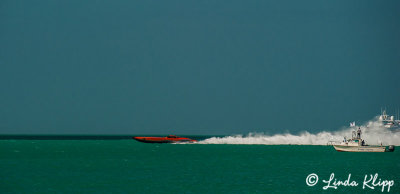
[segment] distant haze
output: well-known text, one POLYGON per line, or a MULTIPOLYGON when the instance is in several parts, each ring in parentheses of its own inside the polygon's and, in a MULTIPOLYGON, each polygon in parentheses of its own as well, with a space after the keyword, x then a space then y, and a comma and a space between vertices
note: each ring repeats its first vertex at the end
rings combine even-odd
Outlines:
POLYGON ((268 134, 307 131, 314 133, 336 130, 352 121, 367 121, 380 113, 381 107, 388 107, 388 113, 395 114, 400 105, 400 1, 260 1, 190 1, 104 1, 60 0, 22 1, 2 0, 0 4, 0 134, 217 134, 242 134, 250 132, 262 132, 268 134))

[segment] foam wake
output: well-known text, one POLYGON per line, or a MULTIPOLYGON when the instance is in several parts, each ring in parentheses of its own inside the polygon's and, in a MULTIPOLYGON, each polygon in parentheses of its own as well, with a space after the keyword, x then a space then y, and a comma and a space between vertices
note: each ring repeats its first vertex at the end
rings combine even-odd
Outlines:
MULTIPOLYGON (((289 134, 291 133, 283 134, 277 134, 272 136, 261 133, 250 133, 246 135, 237 135, 221 137, 213 137, 197 142, 200 144, 255 144, 274 145, 285 144, 308 145, 327 145, 327 143, 331 141, 335 141, 339 142, 343 140, 344 137, 351 138, 352 131, 354 130, 354 127, 345 127, 337 131, 331 132, 324 131, 317 133, 313 134, 306 131, 297 135, 289 134)), ((362 138, 370 145, 378 145, 382 143, 384 145, 400 145, 400 130, 393 131, 395 130, 385 128, 382 123, 378 121, 378 117, 377 117, 370 121, 356 128, 361 127, 362 133, 362 138)))

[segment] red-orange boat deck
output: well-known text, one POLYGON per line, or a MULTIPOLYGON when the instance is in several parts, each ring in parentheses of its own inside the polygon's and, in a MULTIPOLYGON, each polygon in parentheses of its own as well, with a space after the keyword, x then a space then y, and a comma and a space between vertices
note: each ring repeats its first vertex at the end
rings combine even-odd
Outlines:
POLYGON ((169 143, 186 142, 196 142, 198 141, 193 139, 182 137, 181 137, 173 135, 170 135, 166 137, 133 137, 133 139, 134 139, 141 142, 148 143, 169 143))

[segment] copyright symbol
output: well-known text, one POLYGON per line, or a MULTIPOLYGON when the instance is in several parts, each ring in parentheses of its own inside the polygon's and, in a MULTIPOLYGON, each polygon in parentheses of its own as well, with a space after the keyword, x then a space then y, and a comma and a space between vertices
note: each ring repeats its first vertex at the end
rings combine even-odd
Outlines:
POLYGON ((318 180, 318 175, 314 173, 310 174, 309 174, 306 179, 306 184, 309 186, 313 186, 317 184, 318 180))

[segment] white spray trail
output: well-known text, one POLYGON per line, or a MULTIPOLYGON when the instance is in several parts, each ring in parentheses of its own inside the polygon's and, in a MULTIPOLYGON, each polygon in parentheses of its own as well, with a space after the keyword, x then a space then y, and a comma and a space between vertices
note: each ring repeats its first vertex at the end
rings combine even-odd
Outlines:
MULTIPOLYGON (((356 128, 346 127, 338 131, 330 132, 325 131, 314 134, 308 132, 304 132, 298 135, 288 134, 278 134, 270 136, 262 133, 250 133, 244 136, 242 135, 238 135, 222 137, 213 137, 197 142, 200 144, 261 144, 268 145, 285 144, 308 145, 326 145, 330 141, 342 141, 345 136, 347 139, 351 138, 352 131, 356 128)), ((400 145, 400 130, 393 130, 385 128, 382 123, 378 121, 378 117, 377 117, 363 125, 360 126, 362 131, 362 138, 370 145, 378 145, 382 143, 384 145, 400 145)))

